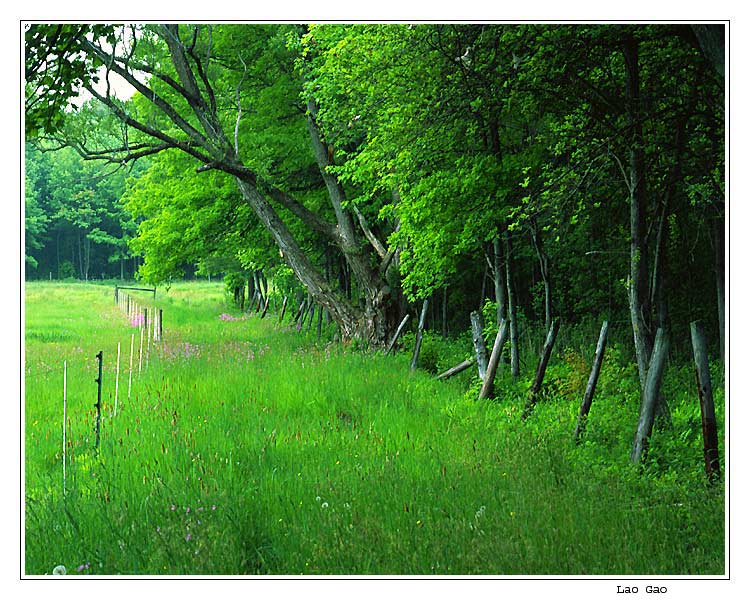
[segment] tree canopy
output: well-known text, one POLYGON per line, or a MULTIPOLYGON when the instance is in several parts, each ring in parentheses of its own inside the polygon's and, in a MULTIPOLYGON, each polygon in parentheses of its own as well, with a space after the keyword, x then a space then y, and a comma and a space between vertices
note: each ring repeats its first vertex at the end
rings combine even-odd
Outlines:
POLYGON ((214 273, 291 269, 301 285, 331 315, 345 337, 386 343, 411 301, 441 297, 456 323, 465 323, 469 310, 493 299, 500 317, 518 308, 521 321, 549 323, 552 314, 574 322, 604 315, 630 320, 642 370, 657 329, 710 312, 723 333, 724 147, 723 27, 698 25, 371 24, 275 25, 31 25, 26 32, 26 130, 37 149, 60 149, 53 164, 32 148, 27 152, 26 237, 28 273, 39 264, 42 250, 55 235, 80 239, 77 274, 87 277, 86 244, 110 248, 113 262, 133 253, 143 258, 138 275, 154 283, 184 274, 186 264, 214 273), (136 90, 131 100, 118 99, 107 82, 117 74, 136 90), (71 106, 81 88, 92 98, 85 106, 71 106), (117 174, 98 179, 92 164, 117 174), (126 184, 122 167, 135 163, 126 184))

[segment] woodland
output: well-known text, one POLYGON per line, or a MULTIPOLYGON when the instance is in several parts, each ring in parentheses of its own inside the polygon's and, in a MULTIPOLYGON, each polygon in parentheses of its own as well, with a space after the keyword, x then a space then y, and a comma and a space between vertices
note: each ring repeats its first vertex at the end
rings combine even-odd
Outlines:
MULTIPOLYGON (((678 556, 667 548, 664 571, 720 572, 723 513, 720 482, 724 448, 725 274, 726 266, 725 47, 724 24, 292 23, 266 24, 25 24, 24 274, 27 287, 40 305, 45 282, 153 286, 167 295, 192 280, 223 280, 228 311, 220 316, 222 332, 256 315, 262 320, 272 300, 276 336, 286 315, 309 337, 317 308, 317 354, 325 322, 325 353, 353 351, 364 381, 376 375, 395 346, 401 360, 414 349, 410 370, 430 373, 426 389, 471 366, 472 379, 440 389, 443 418, 463 409, 477 422, 507 418, 509 452, 517 433, 534 449, 576 453, 579 446, 553 445, 541 430, 559 435, 578 411, 594 342, 600 337, 574 436, 590 453, 606 446, 607 460, 630 491, 644 483, 628 470, 633 463, 652 469, 654 497, 668 487, 680 501, 664 506, 668 512, 689 498, 714 520, 705 545, 688 541, 678 556), (582 434, 603 360, 605 389, 614 434, 604 428, 582 434), (548 400, 534 429, 521 429, 538 401, 548 400), (474 401, 499 401, 479 416, 480 404, 451 404, 463 393, 474 401), (628 467, 619 462, 629 442, 638 423, 628 467), (709 378, 716 384, 718 423, 709 378), (656 453, 647 454, 653 429, 656 453), (552 383, 542 384, 549 363, 552 383)), ((334 393, 352 403, 347 382, 321 393, 320 411, 330 410, 325 398, 334 393)), ((190 336, 189 310, 200 305, 186 293, 179 333, 190 336)), ((261 562, 242 571, 285 572, 299 565, 261 562)), ((351 414, 376 401, 376 394, 360 407, 340 410, 331 419, 356 424, 351 414)), ((661 532, 679 546, 688 526, 674 522, 677 533, 661 532)), ((336 558, 319 572, 353 572, 336 558)), ((58 333, 27 331, 46 344, 58 333)), ((405 571, 424 572, 420 558, 405 571)), ((269 331, 256 324, 249 329, 264 337, 269 331)), ((543 565, 536 570, 580 568, 543 565)), ((333 367, 320 358, 321 374, 333 367)), ((226 335, 244 336, 238 325, 226 335)), ((483 570, 470 560, 463 568, 483 570)))
POLYGON ((383 345, 411 302, 432 298, 445 334, 467 326, 469 310, 493 299, 499 317, 509 317, 512 339, 522 322, 548 329, 554 315, 571 324, 602 315, 631 322, 639 368, 644 370, 656 330, 703 317, 718 348, 724 348, 724 66, 722 25, 338 25, 145 25, 30 25, 25 29, 27 56, 25 211, 26 277, 40 279, 126 277, 156 283, 195 274, 254 282, 260 276, 295 286, 325 308, 345 339, 383 345), (127 99, 115 95, 125 81, 132 88, 127 99))

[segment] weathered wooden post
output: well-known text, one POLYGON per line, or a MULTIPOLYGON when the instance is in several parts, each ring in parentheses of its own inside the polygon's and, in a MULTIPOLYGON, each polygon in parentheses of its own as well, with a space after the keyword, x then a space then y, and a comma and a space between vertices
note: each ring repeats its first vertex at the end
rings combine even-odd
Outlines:
POLYGON ((267 296, 265 300, 265 301, 261 316, 260 318, 263 319, 266 315, 269 305, 270 296, 267 296))
POLYGON ((287 304, 287 300, 289 299, 285 295, 282 304, 282 306, 279 318, 279 322, 280 324, 283 320, 287 304))
POLYGON ((306 304, 306 299, 303 298, 303 299, 300 304, 299 307, 295 313, 293 320, 294 323, 297 323, 300 318, 301 317, 306 304))
POLYGON ((116 284, 114 294, 115 303, 119 305, 119 300, 118 287, 116 284))
POLYGON ((720 464, 719 460, 717 427, 710 374, 706 340, 700 321, 694 321, 690 325, 698 391, 701 412, 704 449, 704 461, 706 474, 711 482, 720 479, 720 464))
POLYGON ((147 308, 143 308, 141 312, 141 325, 140 323, 141 329, 142 329, 146 328, 148 323, 148 310, 147 308))
POLYGON ((660 327, 657 332, 654 346, 642 394, 642 400, 640 414, 630 459, 634 463, 639 463, 644 456, 653 427, 656 406, 669 348, 668 334, 660 327))
POLYGON ((474 359, 468 359, 438 375, 437 378, 439 380, 447 379, 465 370, 474 364, 474 359))
POLYGON ((479 401, 490 397, 493 391, 494 381, 500 359, 501 352, 506 340, 508 333, 509 324, 507 320, 503 319, 498 329, 487 367, 487 369, 479 395, 479 401))
POLYGON ((478 366, 478 373, 481 380, 484 381, 486 375, 488 363, 487 350, 483 335, 483 324, 481 314, 477 311, 471 311, 470 317, 472 332, 472 339, 474 347, 476 362, 478 366))
POLYGON ((579 443, 591 406, 602 363, 604 354, 608 329, 608 321, 605 320, 602 325, 596 349, 592 368, 585 391, 579 412, 578 420, 574 434, 575 443, 579 443))
POLYGON ((526 419, 532 412, 537 400, 538 394, 541 389, 547 367, 560 325, 559 320, 554 319, 549 328, 536 373, 535 378, 529 391, 526 405, 522 414, 522 419, 526 419))
POLYGON ((424 328, 428 305, 428 301, 426 298, 423 303, 417 330, 415 346, 411 363, 410 370, 413 371, 416 369, 421 348, 424 328))
POLYGON ((98 452, 100 441, 100 432, 101 410, 101 401, 102 379, 102 371, 103 353, 101 350, 96 356, 98 363, 98 378, 95 380, 98 386, 97 395, 97 402, 95 405, 96 411, 95 434, 95 451, 98 452))
POLYGON ((410 317, 411 316, 407 313, 402 320, 397 329, 387 349, 385 354, 386 356, 390 354, 402 332, 407 322, 410 317))
POLYGON ((324 309, 321 305, 319 308, 318 314, 317 329, 317 340, 320 340, 322 332, 322 328, 323 316, 324 309))

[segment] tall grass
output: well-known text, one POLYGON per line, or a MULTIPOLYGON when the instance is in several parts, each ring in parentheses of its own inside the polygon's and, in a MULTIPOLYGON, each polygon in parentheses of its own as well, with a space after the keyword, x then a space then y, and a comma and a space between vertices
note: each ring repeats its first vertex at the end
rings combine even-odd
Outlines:
MULTIPOLYGON (((557 381, 530 420, 521 422, 524 383, 502 379, 496 401, 476 402, 466 390, 471 374, 451 382, 439 382, 424 369, 410 374, 408 353, 389 357, 361 353, 299 333, 271 318, 243 317, 225 307, 222 284, 175 284, 156 299, 164 309, 164 340, 153 346, 148 368, 134 382, 130 402, 124 396, 121 378, 117 416, 112 415, 117 342, 127 357, 132 329, 115 307, 111 287, 34 283, 26 285, 25 448, 25 566, 27 574, 44 574, 63 563, 72 574, 719 574, 724 572, 723 490, 703 484, 699 456, 664 466, 652 462, 643 473, 630 468, 625 451, 633 432, 621 426, 638 413, 632 389, 617 390, 630 375, 612 367, 602 377, 603 396, 596 399, 584 446, 574 447, 571 439, 577 407, 571 366, 558 367, 557 381), (104 350, 102 443, 98 453, 93 451, 95 353, 104 350), (66 496, 62 492, 62 360, 68 360, 68 479, 66 496), (237 320, 218 318, 230 312, 237 320)), ((121 359, 121 377, 127 376, 127 361, 121 359)), ((667 448, 672 437, 653 442, 667 448)))

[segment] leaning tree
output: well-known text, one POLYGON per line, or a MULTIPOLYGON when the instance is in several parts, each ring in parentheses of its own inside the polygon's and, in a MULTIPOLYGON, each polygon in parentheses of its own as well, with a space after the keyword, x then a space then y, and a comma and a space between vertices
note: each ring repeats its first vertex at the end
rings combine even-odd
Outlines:
POLYGON ((174 148, 196 159, 198 172, 217 170, 232 176, 243 199, 274 240, 278 250, 317 304, 323 305, 340 328, 343 339, 358 338, 377 345, 387 340, 399 317, 393 291, 385 277, 384 260, 392 262, 393 252, 382 253, 383 243, 376 239, 364 220, 355 218, 348 205, 344 188, 330 169, 333 162, 325 136, 316 120, 317 107, 313 93, 304 93, 303 73, 293 67, 296 56, 283 42, 305 32, 296 26, 214 26, 165 24, 116 26, 30 25, 26 32, 27 134, 43 134, 74 147, 87 158, 123 164, 174 148), (261 69, 274 70, 274 77, 298 81, 288 87, 285 101, 298 109, 297 117, 308 138, 307 158, 317 163, 319 182, 328 192, 329 206, 324 210, 310 208, 285 182, 274 179, 272 169, 260 169, 252 157, 261 150, 259 141, 244 130, 243 117, 252 111, 258 92, 277 86, 261 69), (72 132, 63 127, 59 116, 81 87, 121 122, 121 135, 116 144, 102 142, 91 130, 72 132), (358 290, 359 301, 353 301, 331 284, 299 238, 298 231, 314 232, 340 254, 358 290), (117 78, 126 81, 137 93, 132 101, 121 101, 115 93, 117 78))

